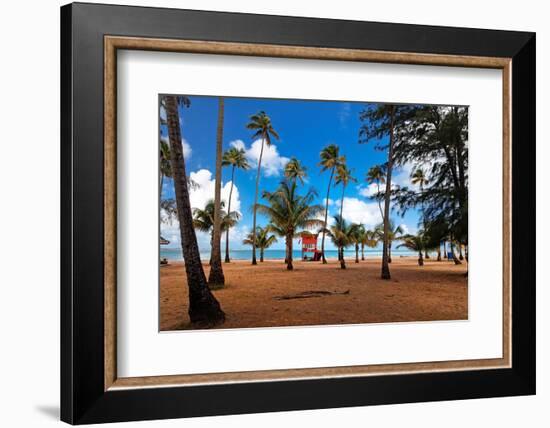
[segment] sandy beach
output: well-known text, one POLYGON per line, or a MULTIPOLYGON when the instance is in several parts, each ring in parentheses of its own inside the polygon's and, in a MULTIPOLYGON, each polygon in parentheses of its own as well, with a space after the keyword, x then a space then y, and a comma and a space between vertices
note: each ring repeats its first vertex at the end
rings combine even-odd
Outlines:
MULTIPOLYGON (((213 291, 226 315, 226 323, 216 328, 234 328, 396 322, 444 320, 465 320, 468 316, 467 264, 457 265, 446 260, 438 262, 433 259, 425 260, 424 267, 419 267, 415 257, 394 258, 390 266, 392 279, 388 281, 380 280, 380 259, 372 259, 355 263, 353 259, 347 259, 347 270, 341 270, 336 260, 331 260, 325 265, 314 262, 295 261, 295 271, 286 271, 283 261, 269 260, 252 267, 249 261, 234 261, 223 265, 226 281, 225 288, 213 291)), ((169 265, 160 268, 160 327, 161 331, 189 329, 188 296, 183 262, 171 261, 169 265)), ((205 263, 204 267, 207 275, 209 267, 205 263)))

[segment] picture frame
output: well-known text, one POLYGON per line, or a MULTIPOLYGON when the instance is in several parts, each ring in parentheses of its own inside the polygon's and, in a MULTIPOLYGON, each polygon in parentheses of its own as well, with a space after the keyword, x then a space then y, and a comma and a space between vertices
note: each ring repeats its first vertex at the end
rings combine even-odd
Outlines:
POLYGON ((61 7, 61 420, 77 424, 355 406, 535 394, 535 33, 517 32, 214 12, 74 3, 61 7), (246 373, 207 374, 118 378, 116 367, 117 330, 116 303, 116 211, 117 49, 152 51, 424 65, 436 65, 501 69, 503 74, 503 181, 504 217, 503 358, 494 360, 429 362, 378 366, 274 370, 246 373))

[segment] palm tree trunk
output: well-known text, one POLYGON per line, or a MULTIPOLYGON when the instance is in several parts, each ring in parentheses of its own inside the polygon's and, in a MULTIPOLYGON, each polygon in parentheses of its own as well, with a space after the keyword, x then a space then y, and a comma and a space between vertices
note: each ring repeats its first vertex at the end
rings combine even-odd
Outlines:
POLYGON ((455 265, 459 265, 463 263, 457 258, 457 257, 455 253, 454 244, 451 237, 450 244, 451 252, 453 260, 455 264, 455 265))
POLYGON ((327 190, 326 202, 325 207, 324 226, 322 234, 321 250, 322 254, 322 263, 325 264, 327 263, 325 256, 324 246, 325 242, 325 231, 327 227, 328 211, 329 196, 330 192, 330 188, 334 173, 336 167, 332 167, 331 173, 327 190))
POLYGON ((392 241, 389 241, 388 248, 388 263, 392 263, 392 255, 391 253, 392 241))
POLYGON ((421 266, 425 265, 424 264, 423 258, 422 251, 419 251, 418 265, 421 266))
POLYGON ((339 252, 340 250, 340 261, 341 269, 346 269, 346 266, 344 256, 344 251, 343 247, 340 247, 339 252))
POLYGON ((221 181, 222 159, 223 126, 224 118, 224 98, 219 96, 217 129, 216 142, 216 160, 215 183, 214 211, 212 256, 212 261, 208 281, 209 285, 223 285, 225 282, 221 259, 221 181))
POLYGON ((356 243, 355 246, 355 263, 359 263, 359 244, 356 243))
POLYGON ((386 185, 384 209, 384 217, 383 226, 384 232, 382 261, 381 278, 384 279, 391 279, 391 276, 389 268, 388 251, 389 243, 389 215, 390 207, 391 185, 391 180, 393 164, 394 138, 394 126, 395 106, 391 105, 390 132, 390 138, 388 154, 386 185))
MULTIPOLYGON (((230 214, 231 212, 231 202, 233 190, 234 182, 235 166, 234 164, 232 168, 231 183, 229 196, 227 213, 230 214)), ((225 263, 229 263, 230 262, 229 251, 229 226, 226 231, 225 253, 225 263)))
POLYGON ((264 248, 260 248, 260 262, 264 262, 264 248))
POLYGON ((162 193, 164 177, 164 175, 161 171, 160 175, 160 179, 159 196, 159 200, 162 200, 162 193))
POLYGON ((256 256, 256 219, 258 198, 259 184, 260 180, 261 164, 263 155, 264 145, 264 138, 262 138, 262 141, 260 155, 258 162, 255 193, 253 212, 253 229, 252 227, 253 232, 252 253, 252 265, 257 265, 256 256))
POLYGON ((286 239, 287 255, 287 270, 293 270, 293 266, 292 247, 292 235, 287 235, 286 239))
POLYGON ((343 185, 342 194, 341 199, 340 214, 340 219, 343 220, 343 209, 344 197, 346 185, 344 183, 343 185))
POLYGON ((361 246, 361 260, 363 261, 365 260, 364 251, 364 243, 362 243, 361 246))
POLYGON ((441 243, 439 243, 437 251, 437 261, 441 261, 441 243))
POLYGON ((446 244, 446 240, 443 241, 444 251, 444 258, 447 259, 448 257, 446 244))
POLYGON ((459 250, 459 260, 463 260, 464 258, 462 250, 462 244, 460 243, 458 244, 459 250))
MULTIPOLYGON (((377 198, 379 208, 381 216, 382 223, 384 220, 384 215, 382 207, 381 199, 379 198, 377 198)), ((378 180, 377 182, 377 192, 379 195, 380 191, 380 184, 378 180)))
POLYGON ((218 302, 208 287, 200 258, 200 254, 194 229, 185 166, 181 138, 180 124, 176 97, 166 95, 165 99, 171 154, 171 163, 173 174, 176 201, 183 257, 184 257, 186 274, 189 291, 189 315, 191 323, 208 326, 222 323, 225 319, 225 315, 218 302))

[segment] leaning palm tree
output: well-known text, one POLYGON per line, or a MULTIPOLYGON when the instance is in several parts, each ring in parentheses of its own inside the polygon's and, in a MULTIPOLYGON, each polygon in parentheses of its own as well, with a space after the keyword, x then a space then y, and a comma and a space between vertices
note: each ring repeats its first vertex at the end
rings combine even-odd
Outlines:
POLYGON ((262 196, 267 202, 267 204, 256 204, 256 210, 270 218, 272 231, 278 235, 285 238, 286 248, 286 256, 287 270, 293 270, 293 240, 298 234, 301 229, 306 229, 323 226, 323 222, 317 218, 322 211, 322 206, 312 204, 317 196, 315 191, 311 189, 304 195, 298 195, 296 182, 286 180, 281 182, 279 188, 273 192, 264 192, 262 196))
MULTIPOLYGON (((222 161, 222 166, 231 166, 232 169, 231 174, 231 183, 228 201, 228 206, 227 211, 231 213, 231 204, 234 185, 235 179, 235 170, 238 169, 246 170, 250 168, 250 166, 247 160, 245 150, 241 148, 232 147, 223 154, 222 161)), ((228 263, 230 262, 229 251, 229 229, 226 230, 225 251, 225 262, 228 263)))
POLYGON ((358 225, 354 224, 348 224, 339 214, 334 217, 334 224, 329 228, 326 231, 331 240, 338 250, 338 258, 340 262, 340 269, 346 269, 344 254, 344 249, 353 243, 353 236, 356 232, 358 225))
MULTIPOLYGON (((270 146, 272 137, 278 140, 279 136, 273 127, 270 118, 264 111, 261 111, 250 117, 250 122, 246 125, 247 129, 255 131, 252 138, 261 138, 261 148, 258 162, 256 180, 255 195, 253 209, 253 225, 252 230, 256 230, 256 218, 257 210, 259 185, 260 179, 262 156, 263 156, 264 144, 270 146)), ((256 249, 255 236, 254 234, 252 248, 252 264, 257 265, 256 256, 256 249)))
MULTIPOLYGON (((193 208, 193 224, 194 228, 200 231, 210 233, 211 238, 210 242, 212 249, 215 244, 214 226, 215 224, 215 200, 209 200, 203 209, 199 208, 193 208)), ((220 229, 224 232, 227 231, 237 223, 240 218, 239 213, 235 211, 227 213, 224 209, 225 207, 225 202, 221 200, 219 216, 220 229)), ((210 262, 211 266, 213 263, 213 251, 211 251, 210 262)))
POLYGON ((274 229, 269 225, 263 228, 261 226, 257 226, 255 236, 251 231, 243 241, 243 244, 248 245, 253 245, 254 239, 256 240, 256 244, 260 251, 260 262, 264 262, 264 251, 272 245, 277 242, 277 237, 271 233, 274 229))
POLYGON ((300 162, 297 158, 293 157, 286 163, 284 170, 284 175, 287 179, 295 181, 299 180, 302 185, 306 176, 307 176, 306 169, 300 162))
POLYGON ((325 242, 325 232, 327 228, 329 198, 332 182, 336 169, 343 159, 339 154, 339 146, 332 144, 325 147, 320 153, 321 160, 319 164, 321 167, 321 173, 330 169, 330 175, 326 197, 324 215, 324 223, 322 233, 321 247, 322 259, 323 264, 327 263, 325 256, 324 246, 325 242))
MULTIPOLYGON (((429 181, 422 168, 417 168, 410 176, 412 185, 419 185, 420 195, 422 196, 424 192, 424 186, 428 184, 429 181)), ((423 225, 424 229, 427 227, 424 207, 424 203, 422 200, 421 205, 421 209, 423 225)), ((425 259, 429 259, 428 249, 425 247, 425 259)))
POLYGON ((214 221, 212 233, 211 266, 208 281, 210 285, 224 286, 225 281, 221 259, 221 221, 222 217, 221 212, 221 197, 222 163, 222 149, 223 133, 224 111, 224 98, 219 96, 218 103, 218 115, 216 141, 216 156, 214 200, 214 221))
POLYGON ((174 182, 176 204, 177 208, 181 242, 189 291, 189 307, 188 311, 191 323, 204 326, 210 326, 221 323, 225 320, 225 315, 218 302, 208 287, 201 261, 196 235, 193 226, 192 212, 190 203, 188 185, 181 136, 180 120, 178 106, 189 106, 191 101, 186 97, 164 96, 161 103, 165 107, 171 155, 171 164, 174 182))
POLYGON ((404 247, 410 250, 418 253, 418 265, 423 266, 424 264, 422 252, 424 249, 424 244, 422 235, 419 231, 419 235, 405 235, 401 238, 402 242, 397 248, 404 247))
POLYGON ((376 197, 378 204, 381 216, 381 221, 384 222, 384 215, 382 207, 382 199, 378 196, 380 193, 380 185, 385 183, 385 178, 386 174, 383 166, 379 165, 375 165, 369 169, 366 176, 366 180, 368 184, 376 184, 377 188, 377 197, 376 197))

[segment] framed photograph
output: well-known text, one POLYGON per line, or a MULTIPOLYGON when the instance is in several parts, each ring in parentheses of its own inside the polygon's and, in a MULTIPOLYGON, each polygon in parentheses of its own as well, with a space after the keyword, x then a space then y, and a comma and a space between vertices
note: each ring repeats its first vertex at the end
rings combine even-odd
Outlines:
POLYGON ((61 419, 76 424, 535 394, 535 37, 532 33, 75 3, 61 8, 61 142, 62 166, 61 419))

